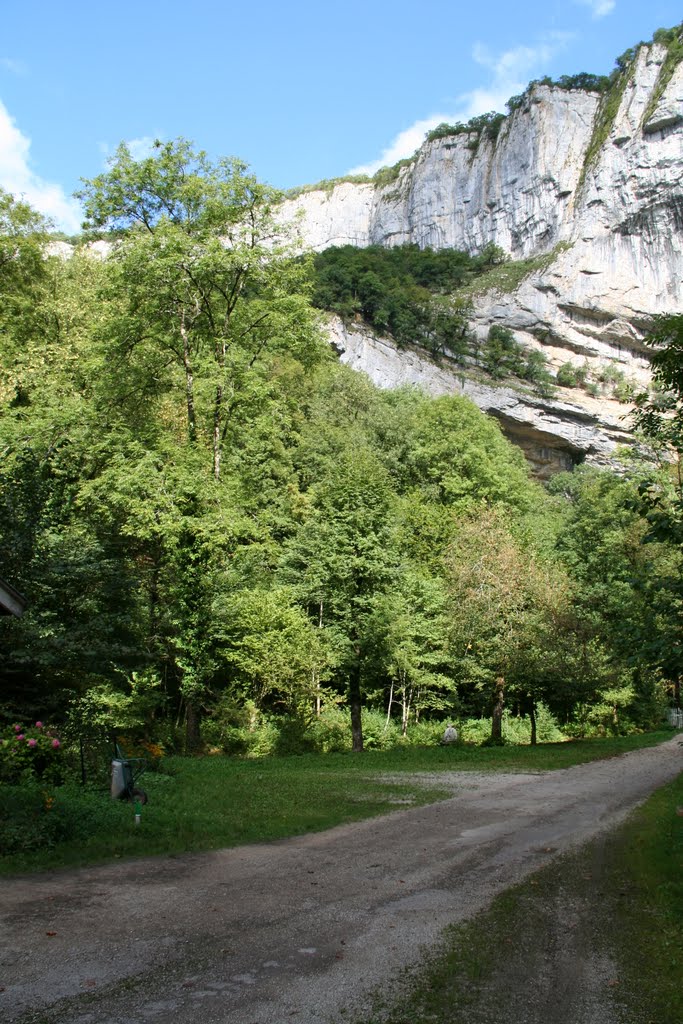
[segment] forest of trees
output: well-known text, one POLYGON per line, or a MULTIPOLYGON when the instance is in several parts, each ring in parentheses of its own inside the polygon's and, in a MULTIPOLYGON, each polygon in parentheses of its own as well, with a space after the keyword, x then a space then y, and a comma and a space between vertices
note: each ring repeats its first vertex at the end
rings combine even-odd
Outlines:
POLYGON ((470 301, 452 297, 455 290, 507 258, 498 247, 491 245, 475 256, 453 249, 433 250, 420 248, 416 245, 404 245, 387 248, 372 246, 361 248, 348 245, 328 248, 314 256, 312 302, 319 308, 336 313, 348 320, 358 317, 380 334, 390 334, 399 346, 409 344, 418 345, 435 354, 447 352, 456 359, 468 353, 472 345, 471 319, 474 312, 470 301))
MULTIPOLYGON (((497 741, 503 706, 534 721, 541 707, 576 736, 651 726, 676 699, 681 655, 681 505, 675 464, 653 456, 620 475, 579 468, 544 487, 531 480, 521 453, 505 440, 497 424, 461 397, 429 398, 412 389, 383 392, 338 362, 324 339, 318 310, 325 281, 277 228, 272 213, 278 197, 234 161, 211 163, 183 141, 160 144, 151 157, 136 162, 123 146, 107 172, 82 186, 89 231, 107 234, 114 244, 106 260, 80 245, 69 259, 49 255, 47 225, 21 201, 0 195, 0 560, 2 576, 29 602, 23 617, 0 619, 1 724, 39 718, 79 731, 105 723, 177 749, 249 750, 248 734, 270 722, 287 749, 325 749, 349 718, 354 749, 362 750, 364 715, 373 710, 407 736, 423 722, 490 716, 497 741)), ((680 440, 661 418, 662 397, 681 384, 664 367, 659 398, 640 400, 641 427, 661 449, 676 450, 680 440)), ((446 301, 452 276, 472 272, 458 253, 432 261, 430 282, 446 301)), ((371 272, 353 267, 366 290, 371 272)))

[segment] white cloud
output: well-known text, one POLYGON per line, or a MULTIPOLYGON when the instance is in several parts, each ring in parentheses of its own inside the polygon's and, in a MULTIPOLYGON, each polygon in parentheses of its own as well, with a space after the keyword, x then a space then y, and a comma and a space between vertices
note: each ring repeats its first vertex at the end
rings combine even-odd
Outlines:
POLYGON ((1 68, 17 76, 25 76, 28 72, 28 67, 23 61, 5 57, 0 57, 0 68, 1 68))
POLYGON ((79 232, 83 214, 78 203, 66 195, 61 186, 44 181, 30 166, 30 139, 20 131, 4 105, 0 101, 0 187, 24 200, 44 215, 52 220, 56 227, 69 233, 79 232))
POLYGON ((592 17, 595 19, 603 17, 612 12, 615 8, 616 4, 616 0, 575 0, 575 3, 591 8, 592 17))
POLYGON ((144 136, 144 137, 128 140, 126 144, 134 161, 139 161, 145 159, 153 155, 155 142, 158 138, 154 136, 144 136))
MULTIPOLYGON (((155 150, 155 143, 162 137, 158 135, 149 135, 142 137, 128 140, 124 140, 133 160, 138 161, 143 160, 153 155, 155 150)), ((99 142, 99 150, 108 162, 115 154, 115 148, 106 142, 99 142)))
MULTIPOLYGON (((441 123, 467 122, 470 118, 492 111, 504 111, 506 102, 511 96, 523 91, 532 75, 543 67, 573 37, 568 33, 554 33, 535 46, 520 46, 497 55, 492 54, 483 44, 476 44, 473 50, 473 59, 491 73, 490 83, 459 96, 453 109, 429 115, 399 133, 383 151, 378 159, 351 169, 350 174, 373 174, 383 166, 389 166, 400 160, 411 156, 424 140, 425 134, 441 123)), ((594 0, 598 2, 608 3, 613 0, 594 0)))

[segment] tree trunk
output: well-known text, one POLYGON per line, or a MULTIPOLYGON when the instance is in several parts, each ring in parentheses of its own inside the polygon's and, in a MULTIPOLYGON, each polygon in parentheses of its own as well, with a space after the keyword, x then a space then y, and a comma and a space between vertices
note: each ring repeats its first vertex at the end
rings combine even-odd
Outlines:
POLYGON ((403 670, 399 670, 399 679, 401 698, 401 734, 405 737, 407 730, 407 723, 409 712, 409 695, 407 689, 407 683, 406 672, 403 670))
MULTIPOLYGON (((320 717, 321 711, 321 696, 320 673, 318 669, 314 669, 313 678, 316 691, 315 704, 315 711, 316 717, 320 717)), ((319 603, 319 614, 318 629, 322 629, 323 625, 323 600, 321 599, 319 603)))
POLYGON ((360 687, 361 667, 360 658, 352 669, 349 686, 349 697, 352 733, 352 748, 353 752, 363 752, 363 739, 361 713, 361 691, 360 687))
POLYGON ((314 707, 314 711, 316 718, 319 718, 321 714, 321 689, 318 669, 313 669, 312 674, 312 682, 315 692, 314 707))
POLYGON ((491 741, 495 744, 502 744, 502 721, 504 705, 504 697, 505 681, 504 677, 500 676, 496 680, 494 695, 494 702, 492 714, 492 720, 491 741))
POLYGON ((531 745, 537 745, 537 724, 536 715, 535 702, 533 699, 531 702, 529 715, 531 728, 531 740, 530 738, 531 745))
POLYGON ((401 733, 404 737, 407 735, 411 704, 412 694, 412 687, 408 689, 404 681, 403 689, 402 714, 402 724, 401 733))
POLYGON ((393 703, 394 687, 394 681, 392 677, 389 695, 387 709, 387 716, 385 726, 385 730, 389 728, 391 717, 391 712, 393 703))

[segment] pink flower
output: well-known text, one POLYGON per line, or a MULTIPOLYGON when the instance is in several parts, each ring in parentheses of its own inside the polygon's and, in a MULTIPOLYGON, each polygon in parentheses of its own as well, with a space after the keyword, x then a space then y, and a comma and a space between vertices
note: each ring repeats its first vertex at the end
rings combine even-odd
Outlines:
POLYGON ((60 741, 56 738, 52 740, 52 746, 55 750, 56 749, 60 747, 60 741))
POLYGON ((21 733, 16 736, 17 741, 18 740, 23 740, 25 737, 23 733, 21 733))
POLYGON ((16 724, 14 726, 15 732, 19 733, 20 731, 21 733, 21 726, 16 724))
POLYGON ((43 723, 39 721, 38 720, 35 724, 36 728, 41 729, 43 728, 43 723))
POLYGON ((33 738, 29 738, 27 741, 28 746, 32 748, 36 746, 37 744, 37 740, 33 738))

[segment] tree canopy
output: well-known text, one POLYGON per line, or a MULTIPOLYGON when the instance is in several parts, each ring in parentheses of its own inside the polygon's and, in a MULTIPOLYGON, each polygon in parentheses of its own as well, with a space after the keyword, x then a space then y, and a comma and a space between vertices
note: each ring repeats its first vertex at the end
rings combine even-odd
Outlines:
MULTIPOLYGON (((84 244, 67 260, 49 254, 47 227, 27 205, 0 194, 0 553, 5 578, 29 599, 23 618, 1 620, 2 719, 54 716, 82 729, 105 720, 190 749, 242 732, 244 749, 258 720, 285 722, 297 740, 343 711, 351 717, 354 749, 363 749, 363 716, 373 711, 407 738, 425 720, 500 713, 503 705, 533 715, 541 702, 569 729, 588 731, 654 722, 680 673, 680 543, 675 496, 669 497, 670 461, 649 475, 641 466, 626 479, 584 470, 554 480, 549 493, 531 479, 522 456, 503 436, 498 425, 458 395, 432 399, 412 388, 383 392, 336 360, 325 340, 313 301, 356 313, 410 318, 452 351, 468 318, 452 303, 452 289, 474 269, 470 258, 453 252, 339 250, 315 262, 289 243, 272 215, 277 196, 237 161, 212 162, 183 140, 158 145, 151 156, 137 162, 123 145, 106 172, 83 185, 82 194, 91 231, 104 232, 111 249, 104 260, 84 244), (455 334, 439 334, 439 316, 455 334)), ((640 406, 641 426, 677 452, 680 391, 679 325, 661 322, 654 378, 669 390, 640 406)))

